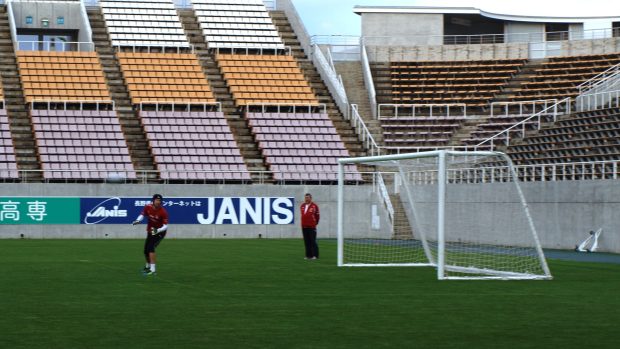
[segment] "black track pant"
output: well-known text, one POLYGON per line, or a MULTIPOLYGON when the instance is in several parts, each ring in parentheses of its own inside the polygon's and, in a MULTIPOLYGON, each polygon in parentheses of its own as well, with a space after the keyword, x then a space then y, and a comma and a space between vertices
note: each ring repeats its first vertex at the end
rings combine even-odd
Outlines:
POLYGON ((302 228, 303 235, 305 247, 305 255, 308 259, 314 257, 319 258, 319 250, 318 245, 316 240, 317 236, 317 232, 316 228, 302 228))

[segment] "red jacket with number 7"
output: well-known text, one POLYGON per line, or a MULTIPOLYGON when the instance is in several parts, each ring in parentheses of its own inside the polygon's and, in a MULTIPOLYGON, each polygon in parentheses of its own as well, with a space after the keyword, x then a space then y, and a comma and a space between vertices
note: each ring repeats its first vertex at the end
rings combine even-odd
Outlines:
POLYGON ((301 222, 302 228, 316 228, 317 224, 319 223, 320 217, 319 207, 313 202, 309 204, 302 203, 300 207, 301 222))

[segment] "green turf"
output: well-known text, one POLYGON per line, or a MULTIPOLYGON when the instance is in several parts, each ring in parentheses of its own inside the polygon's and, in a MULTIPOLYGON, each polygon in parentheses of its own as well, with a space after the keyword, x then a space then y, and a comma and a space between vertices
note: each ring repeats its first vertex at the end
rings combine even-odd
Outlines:
POLYGON ((140 276, 142 240, 0 240, 0 348, 358 348, 619 348, 620 342, 617 326, 620 322, 620 265, 569 262, 550 260, 554 281, 437 281, 433 268, 336 268, 335 263, 335 242, 321 241, 321 260, 304 261, 302 240, 165 240, 159 248, 158 277, 148 278, 140 276))

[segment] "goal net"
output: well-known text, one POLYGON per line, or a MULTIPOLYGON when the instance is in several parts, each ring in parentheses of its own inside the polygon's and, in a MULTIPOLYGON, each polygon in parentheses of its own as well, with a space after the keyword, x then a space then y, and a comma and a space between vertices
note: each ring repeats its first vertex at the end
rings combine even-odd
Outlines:
POLYGON ((497 152, 440 151, 368 157, 339 159, 340 171, 347 164, 358 164, 374 170, 372 194, 360 200, 358 188, 344 184, 344 177, 340 177, 338 191, 338 266, 435 266, 439 279, 550 279, 551 277, 529 210, 510 159, 505 154, 497 152), (370 219, 362 219, 366 215, 370 215, 370 219))

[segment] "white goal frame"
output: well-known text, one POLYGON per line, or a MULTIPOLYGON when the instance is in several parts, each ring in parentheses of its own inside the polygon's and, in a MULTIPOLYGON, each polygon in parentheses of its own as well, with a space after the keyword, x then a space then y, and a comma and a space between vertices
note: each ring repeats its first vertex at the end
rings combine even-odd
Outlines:
MULTIPOLYGON (((517 173, 510 158, 505 153, 493 151, 466 151, 437 150, 424 152, 351 158, 342 158, 338 160, 337 225, 337 263, 338 267, 347 266, 431 266, 437 267, 437 276, 438 280, 449 279, 500 279, 504 280, 517 279, 536 279, 540 280, 552 279, 528 206, 518 181, 517 173), (437 260, 433 260, 433 256, 429 251, 424 233, 420 230, 425 253, 429 263, 384 263, 380 264, 358 263, 344 264, 344 190, 345 184, 344 169, 346 165, 385 161, 414 159, 438 157, 437 192, 437 260), (460 156, 492 156, 501 157, 508 165, 514 183, 531 232, 535 250, 539 260, 543 273, 542 275, 484 269, 469 267, 449 266, 450 271, 476 274, 480 273, 486 275, 458 276, 446 276, 445 253, 445 228, 446 224, 445 209, 447 175, 446 160, 447 155, 460 156)), ((406 195, 410 195, 408 189, 406 195)))

